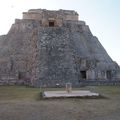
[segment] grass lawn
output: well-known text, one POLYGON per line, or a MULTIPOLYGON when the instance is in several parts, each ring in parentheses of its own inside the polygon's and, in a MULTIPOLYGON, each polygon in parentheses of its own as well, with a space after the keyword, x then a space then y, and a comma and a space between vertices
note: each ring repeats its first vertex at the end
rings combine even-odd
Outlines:
MULTIPOLYGON (((41 89, 37 88, 33 88, 22 86, 0 86, 0 120, 120 120, 120 86, 91 86, 80 88, 78 89, 81 89, 90 90, 94 92, 98 92, 106 97, 105 99, 82 99, 78 98, 62 99, 52 99, 48 100, 40 99, 39 94, 41 89)), ((50 88, 48 89, 43 89, 46 90, 61 90, 61 88, 50 88)))
POLYGON ((39 92, 40 94, 40 89, 38 88, 33 88, 22 86, 0 86, 0 101, 14 101, 29 100, 27 101, 36 99, 36 97, 38 97, 39 92))

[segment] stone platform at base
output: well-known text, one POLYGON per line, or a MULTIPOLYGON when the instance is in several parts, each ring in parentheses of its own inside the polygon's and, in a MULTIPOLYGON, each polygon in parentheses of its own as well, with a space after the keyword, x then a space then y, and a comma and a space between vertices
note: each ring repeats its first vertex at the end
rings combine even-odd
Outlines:
POLYGON ((85 98, 84 97, 90 98, 94 97, 98 97, 101 95, 98 93, 94 93, 90 91, 81 90, 77 91, 78 90, 74 91, 76 90, 73 91, 69 93, 66 91, 45 91, 43 94, 43 98, 70 98, 74 97, 77 98, 75 97, 83 98, 81 97, 85 98))

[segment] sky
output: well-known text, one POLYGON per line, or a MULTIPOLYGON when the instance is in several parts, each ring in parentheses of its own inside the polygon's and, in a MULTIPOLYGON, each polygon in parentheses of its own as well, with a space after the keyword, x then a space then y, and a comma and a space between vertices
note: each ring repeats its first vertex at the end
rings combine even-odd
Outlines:
POLYGON ((26 12, 27 11, 30 9, 37 9, 39 8, 51 10, 58 10, 60 9, 73 10, 77 11, 79 15, 79 20, 85 21, 88 26, 89 24, 90 29, 94 36, 98 36, 97 37, 112 59, 118 63, 120 65, 120 20, 120 0, 4 0, 0 2, 0 35, 7 34, 11 26, 14 22, 16 18, 18 19, 22 19, 22 12, 26 12))

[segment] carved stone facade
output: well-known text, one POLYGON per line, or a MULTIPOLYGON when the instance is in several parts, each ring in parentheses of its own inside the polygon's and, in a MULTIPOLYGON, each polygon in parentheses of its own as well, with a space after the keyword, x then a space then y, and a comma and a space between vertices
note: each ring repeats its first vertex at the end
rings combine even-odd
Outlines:
POLYGON ((47 27, 51 26, 58 27, 62 26, 64 21, 68 20, 69 22, 69 20, 72 21, 78 21, 78 16, 77 12, 73 11, 65 10, 54 11, 50 11, 43 9, 32 9, 27 12, 24 12, 23 15, 23 19, 29 19, 36 20, 40 22, 42 26, 47 27))
POLYGON ((64 10, 52 11, 41 9, 31 10, 23 13, 23 19, 16 19, 10 30, 7 35, 0 36, 0 84, 25 84, 34 86, 38 87, 42 86, 43 87, 55 87, 56 85, 65 86, 66 83, 72 83, 72 86, 79 86, 82 84, 90 85, 109 84, 120 84, 120 68, 117 63, 112 60, 98 40, 97 37, 93 36, 90 30, 88 25, 83 21, 79 21, 77 12, 69 10, 64 10))

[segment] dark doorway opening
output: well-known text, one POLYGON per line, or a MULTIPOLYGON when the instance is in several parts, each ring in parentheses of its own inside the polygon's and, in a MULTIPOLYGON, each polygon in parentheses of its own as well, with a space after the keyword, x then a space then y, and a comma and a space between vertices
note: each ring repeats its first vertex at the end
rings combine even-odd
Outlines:
POLYGON ((54 27, 55 23, 54 25, 54 21, 49 21, 49 27, 54 27))
POLYGON ((86 71, 81 71, 80 70, 81 76, 82 79, 86 79, 86 71))
POLYGON ((106 75, 107 79, 111 79, 112 75, 111 76, 111 71, 106 71, 106 75))
POLYGON ((18 79, 24 79, 25 77, 25 72, 18 72, 18 79))

